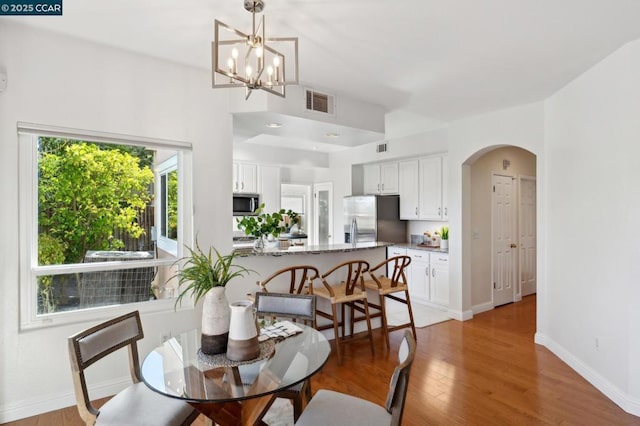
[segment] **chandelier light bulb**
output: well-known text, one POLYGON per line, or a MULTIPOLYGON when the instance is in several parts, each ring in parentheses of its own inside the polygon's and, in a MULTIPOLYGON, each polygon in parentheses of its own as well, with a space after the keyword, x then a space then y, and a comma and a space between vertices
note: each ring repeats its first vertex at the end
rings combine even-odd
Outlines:
POLYGON ((238 54, 239 54, 237 49, 235 48, 233 48, 231 53, 232 57, 234 60, 238 58, 238 54))
POLYGON ((261 58, 263 57, 263 48, 261 46, 256 48, 256 57, 261 58))
POLYGON ((277 55, 275 58, 274 56, 273 63, 275 67, 279 67, 280 63, 280 59, 277 55))
POLYGON ((252 74, 253 70, 252 70, 251 66, 247 66, 245 70, 247 78, 251 81, 250 82, 252 81, 252 74))
POLYGON ((273 81, 273 76, 274 70, 272 66, 270 64, 267 68, 268 80, 268 84, 271 85, 272 85, 273 81))
POLYGON ((228 60, 228 64, 229 72, 232 73, 236 73, 234 72, 235 66, 235 60, 233 58, 229 58, 228 60))

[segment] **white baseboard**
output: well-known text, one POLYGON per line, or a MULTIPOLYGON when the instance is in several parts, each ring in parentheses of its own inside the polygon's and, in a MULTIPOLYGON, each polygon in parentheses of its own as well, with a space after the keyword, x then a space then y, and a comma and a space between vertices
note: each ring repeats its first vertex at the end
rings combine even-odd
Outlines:
MULTIPOLYGON (((37 397, 25 399, 7 404, 0 405, 0 424, 18 420, 67 407, 76 405, 75 393, 72 391, 61 394, 57 393, 48 395, 42 395, 37 397)), ((130 375, 126 377, 100 383, 89 388, 89 394, 92 399, 98 399, 116 394, 117 393, 131 384, 130 375)))
POLYGON ((544 346, 557 356, 579 374, 611 400, 625 411, 636 416, 640 416, 640 399, 630 396, 572 354, 559 344, 545 335, 536 332, 534 339, 536 343, 544 346))
POLYGON ((491 302, 485 302, 487 303, 483 303, 476 305, 472 306, 472 310, 474 315, 494 309, 493 303, 491 302))

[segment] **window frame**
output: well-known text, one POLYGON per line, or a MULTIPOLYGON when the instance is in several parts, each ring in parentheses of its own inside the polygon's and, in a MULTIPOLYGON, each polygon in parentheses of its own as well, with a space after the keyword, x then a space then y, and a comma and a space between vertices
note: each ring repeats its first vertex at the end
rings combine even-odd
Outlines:
POLYGON ((17 131, 19 150, 19 241, 20 275, 19 280, 20 292, 20 331, 110 318, 137 309, 142 313, 167 312, 194 308, 193 298, 184 298, 182 304, 175 306, 175 298, 161 299, 156 300, 43 314, 37 313, 37 277, 44 275, 115 270, 154 266, 169 266, 175 263, 175 259, 162 259, 55 265, 38 265, 38 159, 37 138, 43 136, 82 140, 90 142, 141 146, 158 149, 175 149, 177 153, 176 163, 178 174, 179 213, 178 218, 178 239, 175 256, 180 259, 183 255, 183 247, 193 245, 192 144, 185 142, 93 131, 74 129, 29 123, 17 122, 17 131))
MULTIPOLYGON (((167 194, 163 194, 162 189, 162 176, 168 177, 169 173, 178 169, 178 155, 175 155, 164 161, 158 165, 155 173, 156 177, 155 184, 158 204, 155 209, 156 213, 156 236, 158 248, 177 257, 178 257, 178 251, 180 235, 180 231, 178 228, 178 240, 171 239, 162 234, 162 226, 163 214, 168 224, 167 211, 158 207, 163 205, 163 201, 167 202, 167 194), (160 199, 160 196, 164 196, 165 200, 160 199)), ((178 190, 178 205, 181 206, 181 191, 178 190)), ((180 176, 178 176, 178 188, 180 187, 180 176)), ((178 214, 178 223, 180 220, 180 214, 178 214)))

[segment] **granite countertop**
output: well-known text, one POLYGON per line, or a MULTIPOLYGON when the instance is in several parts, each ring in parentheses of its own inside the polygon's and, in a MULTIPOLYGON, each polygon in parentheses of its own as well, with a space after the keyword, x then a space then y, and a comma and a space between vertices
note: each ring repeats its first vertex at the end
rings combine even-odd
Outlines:
POLYGON ((258 251, 252 248, 236 248, 233 252, 239 256, 277 256, 288 255, 311 254, 336 253, 382 248, 398 244, 382 242, 370 242, 366 243, 361 243, 353 244, 349 243, 341 244, 311 245, 301 245, 291 246, 286 248, 268 247, 258 251))
POLYGON ((394 244, 388 244, 391 246, 404 248, 408 249, 421 250, 442 253, 447 253, 448 255, 448 249, 441 249, 438 247, 431 247, 423 246, 413 243, 396 243, 394 244))

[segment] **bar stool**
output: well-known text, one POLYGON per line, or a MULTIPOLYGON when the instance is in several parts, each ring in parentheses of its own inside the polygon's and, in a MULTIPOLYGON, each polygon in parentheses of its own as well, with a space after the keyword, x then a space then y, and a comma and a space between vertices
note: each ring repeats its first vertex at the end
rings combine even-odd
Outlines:
POLYGON ((288 293, 293 294, 305 294, 308 292, 307 287, 311 287, 311 282, 320 276, 319 270, 315 267, 310 265, 298 265, 296 266, 286 267, 275 272, 267 278, 256 283, 260 288, 260 292, 268 292, 267 287, 266 289, 267 284, 279 277, 289 274, 289 288, 288 293))
MULTIPOLYGON (((328 301, 331 305, 332 314, 316 309, 316 315, 331 320, 333 324, 318 327, 319 331, 333 327, 334 331, 338 360, 338 364, 342 365, 341 345, 349 341, 345 335, 345 305, 357 301, 361 301, 366 321, 372 356, 374 352, 373 339, 366 292, 364 285, 363 275, 369 268, 368 262, 360 260, 342 262, 320 276, 323 287, 309 287, 310 293, 328 301), (341 305, 341 317, 338 318, 337 305, 341 305), (329 281, 338 281, 338 284, 329 284, 329 281), (339 325, 342 329, 342 338, 339 333, 339 325)), ((350 337, 353 338, 353 329, 350 337)))
MULTIPOLYGON (((411 261, 411 257, 404 255, 393 257, 383 261, 368 271, 369 279, 364 279, 364 284, 365 288, 376 291, 379 297, 379 305, 369 302, 369 306, 379 311, 369 315, 369 318, 381 317, 381 320, 383 333, 386 341, 387 349, 390 349, 389 332, 410 327, 415 337, 416 335, 414 320, 410 299, 405 271, 411 261), (389 327, 387 319, 387 308, 385 303, 387 298, 406 305, 409 316, 409 322, 389 327), (404 292, 404 298, 396 296, 395 293, 404 292)), ((366 319, 366 317, 355 317, 352 311, 351 331, 355 322, 366 319)), ((359 306, 352 303, 352 308, 364 314, 364 306, 359 306)))

